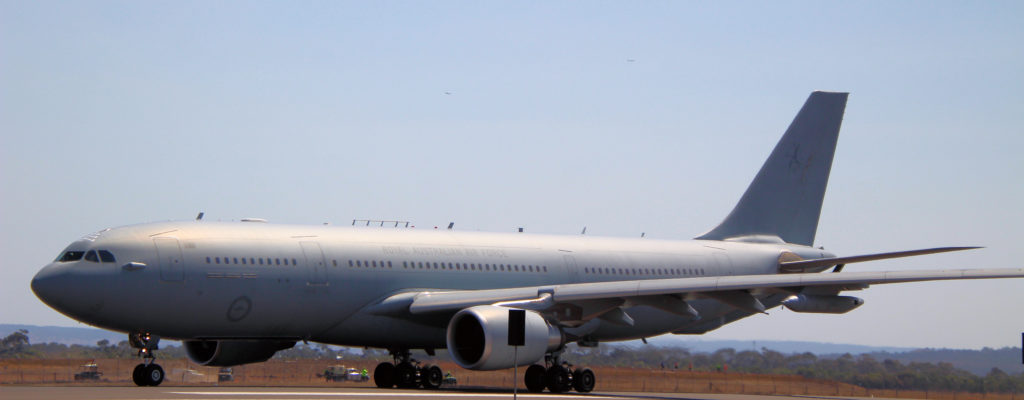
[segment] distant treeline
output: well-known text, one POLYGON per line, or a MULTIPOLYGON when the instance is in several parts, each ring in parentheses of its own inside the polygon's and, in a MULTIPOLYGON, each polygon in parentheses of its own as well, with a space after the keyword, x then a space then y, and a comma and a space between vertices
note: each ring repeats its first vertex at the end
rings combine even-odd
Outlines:
POLYGON ((868 354, 854 356, 847 354, 835 357, 820 357, 811 353, 793 354, 788 355, 767 349, 737 351, 731 348, 721 349, 711 353, 692 353, 685 349, 653 346, 625 347, 621 345, 587 349, 572 348, 567 358, 582 365, 607 365, 686 370, 789 375, 794 374, 809 378, 834 380, 873 389, 926 390, 931 391, 953 391, 1018 393, 1024 390, 1024 373, 1011 375, 995 367, 982 377, 946 362, 927 363, 919 362, 904 363, 891 359, 878 359, 868 354))
MULTIPOLYGON (((995 367, 982 376, 955 367, 947 362, 913 362, 905 363, 889 358, 880 359, 868 354, 853 356, 847 354, 835 357, 820 357, 811 353, 785 354, 767 349, 737 351, 731 348, 721 349, 711 353, 692 353, 686 349, 674 347, 644 346, 635 347, 604 345, 597 348, 582 348, 569 345, 562 359, 584 366, 613 366, 686 371, 715 371, 725 373, 747 373, 789 375, 798 375, 808 378, 834 380, 872 389, 886 389, 936 391, 953 391, 983 393, 1024 393, 1024 373, 1009 374, 995 367)), ((114 344, 102 339, 94 346, 28 343, 27 331, 21 330, 4 338, 0 347, 0 359, 20 358, 43 359, 72 358, 135 358, 138 352, 125 341, 114 344)), ((352 349, 325 345, 300 343, 293 348, 279 352, 275 357, 281 359, 324 359, 327 363, 334 360, 355 358, 381 360, 390 360, 387 352, 375 349, 364 349, 360 352, 352 349)), ((180 346, 163 346, 158 353, 159 358, 183 358, 187 355, 180 346)), ((414 358, 442 360, 450 360, 446 352, 438 351, 436 356, 429 357, 421 353, 414 353, 414 358)), ((968 355, 992 350, 956 350, 968 355)))

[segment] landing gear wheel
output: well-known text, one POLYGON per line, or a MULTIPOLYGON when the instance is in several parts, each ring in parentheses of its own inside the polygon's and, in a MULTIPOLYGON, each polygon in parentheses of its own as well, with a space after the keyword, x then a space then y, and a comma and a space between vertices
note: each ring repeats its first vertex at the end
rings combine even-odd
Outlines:
POLYGON ((145 371, 144 375, 147 386, 157 386, 161 384, 164 379, 165 375, 164 371, 160 365, 154 363, 145 367, 145 371))
POLYGON ((395 367, 392 363, 384 362, 377 365, 375 369, 373 378, 375 383, 378 388, 392 388, 395 384, 395 367))
POLYGON ((138 386, 148 386, 145 379, 145 372, 146 364, 138 364, 134 369, 132 373, 132 379, 134 383, 138 386))
POLYGON ((545 377, 546 385, 552 393, 562 393, 571 390, 572 385, 570 371, 566 367, 559 365, 554 365, 546 371, 545 377))
POLYGON ((439 366, 433 365, 421 370, 421 382, 424 389, 436 389, 440 387, 444 378, 443 372, 439 366))
POLYGON ((536 364, 529 366, 524 374, 525 386, 530 392, 539 393, 543 391, 545 387, 545 374, 546 370, 544 366, 536 364))
POLYGON ((416 367, 409 362, 402 362, 396 366, 394 374, 396 387, 408 389, 416 387, 418 383, 417 380, 417 372, 416 367))
POLYGON ((585 368, 583 369, 578 369, 574 372, 572 381, 573 387, 578 393, 587 393, 592 391, 596 382, 596 377, 592 370, 585 368))

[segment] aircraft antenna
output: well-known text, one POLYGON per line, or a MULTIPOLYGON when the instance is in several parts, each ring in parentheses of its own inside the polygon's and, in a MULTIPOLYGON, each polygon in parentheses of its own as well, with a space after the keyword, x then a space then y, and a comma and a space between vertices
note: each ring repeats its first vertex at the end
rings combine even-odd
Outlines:
POLYGON ((389 227, 393 227, 397 228, 401 227, 410 228, 410 221, 388 220, 358 219, 352 219, 352 226, 368 226, 389 227))

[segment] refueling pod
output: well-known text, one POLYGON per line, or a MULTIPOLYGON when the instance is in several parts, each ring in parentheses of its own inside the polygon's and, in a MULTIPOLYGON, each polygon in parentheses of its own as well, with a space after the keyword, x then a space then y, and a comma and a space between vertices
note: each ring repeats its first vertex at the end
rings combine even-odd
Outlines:
POLYGON ((818 313, 841 314, 846 313, 864 304, 864 300, 854 296, 817 295, 799 294, 786 299, 782 303, 785 307, 795 312, 808 313, 818 313))

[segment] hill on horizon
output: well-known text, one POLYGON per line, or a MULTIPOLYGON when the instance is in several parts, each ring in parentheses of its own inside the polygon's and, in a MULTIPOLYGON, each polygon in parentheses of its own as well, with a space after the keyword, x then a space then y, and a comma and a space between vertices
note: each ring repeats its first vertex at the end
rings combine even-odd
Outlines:
POLYGON ((819 342, 795 341, 781 341, 709 340, 688 336, 665 335, 647 339, 650 344, 668 347, 683 347, 695 352, 713 352, 722 348, 731 348, 741 351, 749 350, 760 351, 764 348, 786 354, 811 352, 816 355, 841 354, 849 353, 855 355, 878 352, 886 352, 895 353, 916 350, 915 348, 888 346, 876 346, 819 342))

